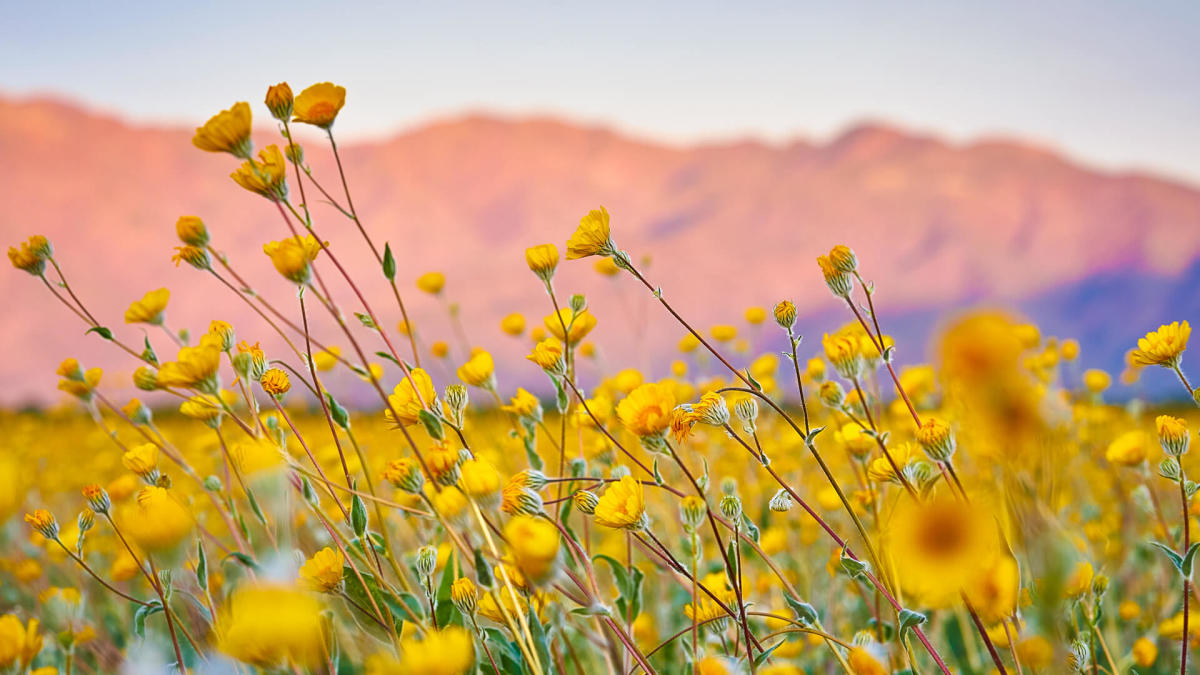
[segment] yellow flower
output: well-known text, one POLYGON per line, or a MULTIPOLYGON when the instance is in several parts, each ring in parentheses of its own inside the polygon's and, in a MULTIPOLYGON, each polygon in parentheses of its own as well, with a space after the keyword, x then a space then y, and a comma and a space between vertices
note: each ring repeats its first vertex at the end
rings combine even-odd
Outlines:
POLYGON ((285 586, 258 585, 240 588, 232 594, 223 608, 216 626, 218 649, 234 659, 263 668, 271 668, 285 665, 314 666, 321 662, 327 650, 320 602, 313 595, 285 586))
POLYGON ((577 346, 595 327, 597 320, 587 309, 577 313, 567 306, 559 310, 557 314, 551 313, 542 320, 547 331, 559 340, 577 346), (564 325, 568 328, 565 334, 563 329, 564 325))
POLYGON ((293 93, 287 82, 282 82, 268 88, 264 102, 274 118, 282 122, 287 122, 292 115, 294 99, 293 93))
POLYGON ((991 565, 980 565, 973 576, 968 581, 964 590, 973 607, 985 622, 992 623, 999 622, 1016 611, 1020 587, 1019 570, 1016 560, 1008 555, 999 555, 991 565))
POLYGON ((1137 665, 1143 668, 1149 668, 1157 661, 1158 649, 1155 642, 1144 636, 1136 640, 1131 650, 1134 661, 1137 665))
POLYGON ((501 320, 500 327, 505 334, 516 337, 521 335, 525 329, 525 317, 519 313, 512 313, 507 315, 501 320))
POLYGON ((260 380, 260 384, 267 393, 273 396, 280 396, 286 393, 290 388, 290 380, 287 372, 277 368, 271 368, 265 372, 260 380))
POLYGON ((644 490, 642 484, 626 474, 618 482, 610 483, 595 508, 594 517, 596 524, 605 527, 638 531, 644 529, 648 523, 645 508, 644 490))
POLYGON ((980 569, 990 569, 1002 549, 993 520, 975 507, 948 497, 941 497, 919 504, 904 500, 897 508, 885 532, 884 543, 889 559, 894 560, 898 578, 903 580, 906 594, 912 594, 929 607, 949 607, 958 601, 960 591, 974 580, 980 569))
POLYGON ((271 260, 276 270, 284 277, 298 284, 306 283, 311 275, 310 263, 316 259, 322 248, 322 244, 310 234, 305 236, 298 241, 294 236, 277 241, 269 242, 263 246, 263 251, 271 260))
POLYGON ((850 651, 847 658, 847 662, 850 666, 851 672, 855 675, 886 675, 888 669, 867 648, 861 647, 853 647, 850 651))
POLYGON ((1165 415, 1161 415, 1156 418, 1156 426, 1161 446, 1166 453, 1177 457, 1187 452, 1190 440, 1190 434, 1185 419, 1165 415))
POLYGON ((672 415, 676 402, 673 387, 668 383, 646 383, 635 389, 617 405, 617 415, 624 426, 633 434, 643 437, 660 435, 670 426, 672 415))
MULTIPOLYGON (((509 616, 513 616, 517 613, 528 615, 530 611, 530 603, 523 594, 518 593, 516 608, 510 594, 501 582, 497 590, 482 594, 479 600, 477 611, 479 615, 501 624, 507 624, 502 609, 507 610, 509 616)), ((546 619, 546 608, 550 599, 543 591, 535 591, 529 595, 533 597, 533 607, 540 621, 544 623, 546 619)))
POLYGON ((418 422, 420 411, 427 405, 432 405, 436 398, 436 394, 431 378, 422 368, 412 368, 410 377, 405 377, 400 383, 396 385, 392 394, 387 397, 391 408, 385 411, 385 417, 390 423, 406 426, 410 426, 418 422))
POLYGON ((694 335, 689 333, 679 340, 678 347, 679 351, 683 353, 689 353, 698 348, 700 344, 699 339, 694 335))
POLYGON ((737 334, 737 329, 735 326, 721 324, 723 325, 715 325, 710 328, 710 333, 714 339, 720 342, 727 342, 736 338, 737 334))
MULTIPOLYGON (((1184 617, 1183 612, 1178 612, 1173 616, 1161 622, 1157 628, 1159 635, 1168 640, 1179 641, 1183 638, 1183 624, 1184 617)), ((1200 636, 1200 612, 1193 610, 1188 612, 1188 634, 1193 642, 1200 636)))
POLYGON ((191 512, 176 500, 169 490, 158 486, 149 486, 142 489, 137 495, 136 502, 123 510, 121 529, 142 549, 149 552, 160 552, 173 549, 191 533, 194 523, 191 512))
POLYGON ((1125 466, 1135 466, 1146 460, 1148 445, 1147 434, 1139 430, 1132 430, 1122 434, 1112 441, 1106 450, 1105 457, 1109 463, 1125 466))
POLYGON ((232 400, 232 393, 223 390, 216 396, 207 394, 197 395, 185 400, 180 406, 180 413, 189 418, 204 422, 215 428, 220 424, 224 411, 222 403, 229 404, 232 400))
POLYGON ((525 256, 528 268, 544 281, 548 283, 553 276, 559 261, 559 253, 555 245, 550 243, 534 246, 526 249, 525 256))
POLYGON ((1121 602, 1118 608, 1118 616, 1125 621, 1130 621, 1139 617, 1142 611, 1140 605, 1136 602, 1130 600, 1126 600, 1121 602))
POLYGON ((495 385, 494 372, 494 362, 492 356, 485 350, 475 350, 468 361, 457 369, 456 374, 464 383, 490 390, 495 385))
POLYGON ((1160 326, 1157 330, 1147 333, 1145 337, 1138 340, 1138 347, 1131 355, 1132 365, 1141 366, 1159 365, 1166 367, 1177 367, 1182 354, 1185 350, 1190 336, 1190 324, 1186 321, 1160 326))
POLYGON ((464 577, 460 577, 453 582, 451 588, 451 600, 463 615, 472 616, 477 608, 479 596, 479 589, 471 579, 464 577))
POLYGON ((38 631, 39 623, 38 619, 34 618, 29 619, 28 624, 23 625, 18 617, 12 614, 6 614, 0 618, 0 666, 9 667, 19 664, 22 669, 26 668, 42 649, 43 639, 38 631))
POLYGON ((20 244, 20 248, 12 247, 8 248, 8 256, 13 266, 36 276, 41 276, 44 271, 46 262, 52 255, 52 248, 45 236, 35 235, 30 237, 27 241, 20 244))
POLYGON ((179 239, 186 245, 201 248, 205 247, 209 242, 209 235, 205 225, 199 217, 195 216, 182 216, 177 220, 176 227, 176 232, 179 239))
POLYGON ((332 591, 339 587, 342 581, 345 562, 344 557, 341 552, 330 547, 325 547, 316 553, 300 566, 299 575, 301 582, 310 588, 320 591, 332 591))
POLYGON ((935 461, 946 461, 955 453, 956 442, 951 429, 947 423, 938 418, 928 417, 921 424, 916 433, 916 439, 928 456, 935 461))
POLYGON ((572 260, 595 255, 612 255, 615 251, 615 246, 610 237, 609 215, 606 209, 602 205, 599 210, 593 210, 582 218, 579 225, 567 243, 567 259, 572 260))
POLYGON ((537 343, 527 358, 548 372, 557 373, 564 369, 563 356, 563 346, 557 339, 549 338, 537 343))
POLYGON ((171 292, 166 288, 159 289, 147 292, 142 299, 131 304, 125 313, 125 323, 144 323, 154 325, 162 325, 164 318, 164 314, 171 292))
POLYGON ((339 347, 333 346, 313 354, 314 365, 318 371, 324 372, 330 370, 336 366, 341 355, 342 351, 339 347))
POLYGON ((817 261, 825 281, 830 290, 838 297, 848 298, 852 288, 852 279, 850 275, 838 267, 833 260, 826 256, 818 256, 817 261))
POLYGON ((211 261, 206 250, 196 246, 189 245, 181 247, 175 247, 176 253, 170 258, 177 268, 180 262, 185 262, 197 269, 203 270, 207 270, 211 269, 211 261))
POLYGON ((103 372, 101 368, 92 368, 81 373, 78 378, 70 377, 60 380, 57 388, 85 401, 90 400, 93 392, 99 384, 102 378, 103 372))
POLYGON ((1066 580, 1064 586, 1064 593, 1069 597, 1076 597, 1085 593, 1091 589, 1092 582, 1094 575, 1094 570, 1092 564, 1087 561, 1080 561, 1076 566, 1072 573, 1066 580))
POLYGON ((828 258, 832 265, 837 269, 846 273, 852 273, 856 271, 857 265, 857 260, 854 251, 845 245, 835 245, 830 252, 828 258))
POLYGON ((1088 369, 1083 376, 1083 382, 1086 388, 1093 393, 1099 394, 1109 388, 1112 380, 1110 375, 1105 371, 1097 369, 1088 369))
POLYGON ((434 481, 446 486, 455 484, 461 475, 458 469, 461 462, 460 453, 446 445, 440 444, 432 447, 424 453, 424 457, 426 465, 434 481))
POLYGON ((440 630, 430 631, 419 637, 415 636, 404 639, 401 644, 401 657, 399 661, 386 654, 381 654, 369 660, 368 675, 463 675, 473 671, 475 666, 474 642, 469 632, 458 626, 450 626, 440 630))
POLYGON ((444 274, 437 272, 427 272, 416 279, 416 285, 420 290, 433 295, 437 295, 443 290, 446 280, 444 274))
POLYGON ((47 510, 43 509, 38 509, 24 515, 24 521, 47 539, 53 540, 58 537, 59 527, 57 522, 53 515, 47 510))
MULTIPOLYGON (((698 607, 690 603, 686 604, 684 608, 684 614, 689 620, 700 623, 714 620, 718 620, 718 628, 722 627, 728 614, 722 606, 715 601, 707 593, 702 593, 697 597, 698 607)), ((726 607, 732 608, 737 603, 737 597, 724 572, 716 572, 705 575, 701 581, 702 585, 710 591, 726 607)))
POLYGON ((284 157, 277 145, 271 144, 259 152, 257 161, 248 157, 239 168, 231 174, 231 178, 243 188, 273 201, 284 201, 287 197, 287 186, 286 179, 287 165, 284 157))
POLYGON ((197 128, 192 140, 194 147, 211 152, 227 152, 245 160, 250 156, 252 147, 250 138, 252 117, 251 109, 247 102, 237 102, 230 109, 220 112, 211 118, 202 126, 197 128))
POLYGON ((541 408, 540 403, 534 395, 522 388, 518 388, 517 393, 513 396, 508 405, 502 406, 502 410, 523 417, 535 418, 540 418, 541 412, 541 408))
POLYGON ((345 88, 327 82, 312 85, 304 89, 294 100, 293 121, 310 124, 326 129, 331 127, 344 104, 346 92, 345 88))
POLYGON ((444 341, 434 341, 430 347, 430 351, 433 356, 437 358, 445 358, 449 353, 449 345, 444 341))
POLYGON ((416 459, 409 458, 399 458, 388 463, 383 473, 383 478, 397 487, 413 494, 419 494, 424 484, 424 475, 416 459))
POLYGON ((853 337, 843 334, 832 335, 824 334, 822 343, 827 360, 831 363, 842 377, 849 380, 857 379, 862 373, 863 365, 863 355, 861 349, 861 343, 853 337))
POLYGON ((131 448, 122 455, 122 464, 128 470, 140 476, 147 476, 155 471, 159 452, 158 446, 152 443, 144 443, 131 448))
POLYGON ((208 333, 214 337, 213 343, 219 345, 220 351, 228 352, 233 348, 235 340, 235 332, 231 324, 218 320, 214 320, 210 322, 208 333))
POLYGON ((744 317, 747 322, 753 325, 757 325, 763 323, 766 319, 767 315, 767 311, 764 307, 758 306, 753 306, 746 309, 744 317))
POLYGON ((778 325, 786 330, 790 330, 794 326, 797 316, 797 311, 794 303, 788 300, 783 300, 776 304, 773 309, 773 315, 778 325))
POLYGON ((484 459, 469 459, 461 464, 460 469, 459 488, 472 498, 483 501, 493 500, 495 496, 501 489, 502 477, 494 465, 484 459))
POLYGON ((509 520, 504 529, 505 538, 509 545, 509 551, 513 564, 525 578, 536 584, 546 581, 552 575, 560 544, 558 530, 554 525, 544 519, 528 515, 519 515, 509 520))

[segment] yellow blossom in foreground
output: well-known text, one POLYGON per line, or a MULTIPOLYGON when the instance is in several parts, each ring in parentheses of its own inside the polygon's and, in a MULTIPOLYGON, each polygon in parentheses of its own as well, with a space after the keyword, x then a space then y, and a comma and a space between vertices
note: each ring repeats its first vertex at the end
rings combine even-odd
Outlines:
POLYGON ((848 653, 847 662, 853 675, 886 675, 888 669, 868 649, 861 647, 855 647, 848 653))
POLYGON ((684 608, 684 614, 690 620, 699 623, 720 619, 728 616, 725 608, 733 609, 737 602, 737 596, 724 572, 716 572, 705 575, 699 582, 720 600, 720 605, 705 593, 698 594, 698 607, 690 603, 686 604, 684 608))
POLYGON ((594 519, 597 525, 617 529, 639 530, 644 529, 647 523, 644 489, 641 483, 630 476, 624 476, 618 481, 609 484, 595 508, 594 519))
POLYGON ((162 325, 164 318, 164 314, 171 292, 166 288, 160 288, 146 293, 142 299, 132 303, 126 311, 124 317, 125 323, 144 323, 154 325, 162 325))
POLYGON ((517 393, 513 396, 508 405, 500 406, 505 411, 523 417, 530 417, 535 418, 540 416, 540 403, 535 396, 523 388, 518 388, 517 393))
POLYGON ((474 386, 485 388, 491 388, 494 384, 494 362, 491 354, 483 350, 475 350, 469 360, 457 369, 456 374, 464 383, 474 386))
POLYGON ((224 653, 242 662, 265 668, 293 665, 300 667, 313 666, 321 662, 326 652, 321 605, 315 597, 292 588, 281 586, 260 585, 241 588, 235 591, 224 606, 216 626, 218 648, 224 653))
POLYGON ((1094 574, 1094 570, 1092 564, 1087 561, 1080 561, 1071 574, 1066 580, 1064 586, 1064 592, 1069 597, 1076 597, 1085 593, 1090 590, 1094 574))
POLYGON ((200 345, 193 347, 182 347, 178 353, 176 361, 164 363, 158 372, 157 381, 160 387, 173 387, 207 389, 215 389, 216 375, 220 365, 221 351, 217 345, 201 341, 200 345))
POLYGON ((367 671, 369 675, 463 675, 472 671, 475 665, 474 642, 469 632, 458 626, 450 626, 441 630, 431 631, 419 637, 406 638, 401 644, 401 657, 398 661, 389 654, 382 653, 368 660, 367 671))
POLYGON ((118 518, 122 531, 142 549, 149 552, 158 552, 170 550, 187 538, 195 525, 191 512, 177 500, 170 490, 156 486, 147 486, 140 491, 134 504, 126 506, 120 513, 118 518))
POLYGON ((35 618, 29 619, 28 624, 22 624, 20 619, 11 613, 0 617, 0 666, 8 668, 17 665, 25 669, 37 654, 42 650, 43 638, 38 631, 39 621, 35 618))
POLYGON ((572 260, 595 255, 609 255, 613 253, 615 248, 610 236, 609 214, 602 205, 599 210, 592 210, 582 218, 579 225, 567 243, 567 259, 572 260))
POLYGON ((341 552, 330 547, 326 547, 313 554, 299 569, 299 578, 307 587, 321 591, 331 591, 336 589, 342 582, 345 559, 341 552))
POLYGON ((1139 666, 1145 668, 1151 667, 1157 659, 1158 653, 1158 649, 1155 642, 1143 636, 1134 643, 1131 651, 1135 663, 1139 666))
POLYGON ((211 118, 202 126, 196 129, 192 142, 195 147, 210 152, 227 152, 237 157, 245 159, 251 155, 251 141, 250 137, 252 117, 251 109, 247 102, 237 102, 230 109, 220 112, 211 118))
POLYGON ((1145 337, 1139 339, 1137 349, 1132 352, 1131 359, 1133 365, 1142 366, 1160 365, 1166 367, 1173 367, 1178 364, 1182 354, 1185 350, 1190 336, 1190 325, 1187 321, 1161 325, 1157 330, 1147 333, 1145 337))
POLYGON ((664 383, 646 383, 635 389, 617 405, 617 415, 624 426, 633 434, 644 437, 658 435, 662 433, 669 427, 676 401, 672 385, 664 383))
POLYGON ((560 544, 558 529, 545 519, 521 514, 509 520, 504 529, 505 538, 508 542, 512 562, 525 578, 534 583, 540 583, 549 579, 553 572, 560 544))
POLYGON ((148 475, 156 468, 159 450, 158 446, 152 443, 145 443, 134 446, 124 453, 122 457, 122 463, 127 469, 140 476, 148 475))
POLYGON ((296 96, 293 105, 293 121, 314 125, 328 130, 332 125, 345 102, 346 91, 344 87, 338 86, 328 82, 324 82, 309 86, 296 96))
POLYGON ((990 569, 1001 552, 1001 545, 993 521, 976 506, 965 504, 948 496, 917 505, 909 501, 902 502, 892 517, 883 540, 890 559, 894 560, 898 578, 903 580, 906 595, 912 594, 928 607, 950 607, 958 602, 960 591, 973 582, 980 571, 990 569))

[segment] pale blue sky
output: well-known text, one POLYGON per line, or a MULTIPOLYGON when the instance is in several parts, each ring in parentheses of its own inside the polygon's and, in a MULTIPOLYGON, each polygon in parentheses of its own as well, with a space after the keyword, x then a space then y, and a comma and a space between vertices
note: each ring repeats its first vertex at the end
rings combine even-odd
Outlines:
POLYGON ((1045 143, 1105 168, 1143 168, 1200 181, 1200 2, 1005 2, 849 3, 613 2, 343 3, 296 0, 289 2, 7 2, 0 6, 0 92, 8 94, 56 93, 142 121, 195 124, 236 100, 260 101, 267 85, 285 78, 295 86, 330 78, 349 87, 348 105, 337 126, 343 135, 376 136, 469 109, 518 114, 550 113, 678 143, 751 135, 774 141, 800 136, 820 140, 865 117, 888 121, 960 139, 999 134, 1045 143))

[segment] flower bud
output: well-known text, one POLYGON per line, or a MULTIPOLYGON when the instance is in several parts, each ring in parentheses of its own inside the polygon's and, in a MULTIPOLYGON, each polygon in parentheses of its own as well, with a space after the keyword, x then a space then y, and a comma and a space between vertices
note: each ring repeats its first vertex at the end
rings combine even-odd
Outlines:
POLYGON ((33 529, 41 534, 46 538, 52 540, 58 540, 59 526, 53 515, 48 511, 44 509, 37 509, 31 513, 27 513, 24 518, 25 522, 29 524, 33 529))
POLYGON ((268 88, 264 102, 274 118, 281 122, 288 122, 292 116, 294 99, 292 90, 286 81, 268 88))
POLYGON ((827 285, 830 290, 835 296, 843 298, 849 298, 853 285, 852 277, 846 272, 838 268, 830 258, 826 256, 818 256, 817 261, 827 285))
POLYGON ((956 447, 955 440, 951 429, 946 423, 939 419, 930 417, 923 422, 916 433, 917 440, 927 455, 933 460, 939 462, 948 460, 954 454, 956 447))
POLYGON ((178 237, 184 244, 201 249, 205 248, 210 241, 209 234, 204 223, 199 217, 193 216, 182 216, 177 220, 176 227, 176 232, 178 237))
POLYGON ((454 581, 451 587, 451 600, 460 613, 467 617, 473 617, 477 608, 479 593, 478 589, 474 582, 470 579, 465 577, 460 577, 454 581))
POLYGON ((845 393, 838 381, 828 380, 821 383, 818 391, 818 395, 820 399, 825 406, 833 409, 837 409, 841 407, 845 400, 845 393))
POLYGON ((451 384, 446 387, 444 397, 447 407, 447 414, 450 421, 456 426, 461 428, 463 424, 463 415, 469 401, 469 396, 467 386, 460 384, 451 384))
POLYGON ((702 498, 693 495, 686 497, 681 501, 680 508, 681 520, 686 530, 691 531, 696 531, 703 522, 707 512, 707 505, 702 498))
POLYGON ((284 154, 287 160, 297 165, 303 165, 304 161, 304 153, 303 146, 295 143, 288 143, 284 150, 284 154))
POLYGON ((554 244, 543 244, 526 249, 525 256, 529 269, 545 282, 549 283, 553 276, 559 261, 559 253, 554 244))
POLYGON ((1160 443, 1165 453, 1174 457, 1178 457, 1187 452, 1190 440, 1190 434, 1185 420, 1167 415, 1161 415, 1156 418, 1156 425, 1160 443))
POLYGON ((146 425, 150 423, 152 416, 150 409, 143 404, 139 399, 133 398, 126 405, 122 407, 122 411, 130 420, 134 425, 146 425))
POLYGON ((757 431, 756 420, 759 413, 759 407, 757 401, 754 397, 747 396, 738 400, 735 404, 734 409, 734 414, 742 423, 743 431, 748 434, 753 434, 757 431))
POLYGON ((203 248, 191 245, 180 247, 175 247, 176 253, 172 256, 172 260, 177 267, 180 262, 185 262, 199 270, 205 271, 211 269, 211 260, 207 251, 203 248))
POLYGON ((790 300, 783 300, 776 304, 773 310, 773 313, 776 323, 786 330, 790 330, 794 327, 797 317, 797 311, 795 306, 790 300))
POLYGON ((569 305, 575 313, 579 313, 585 310, 587 306, 586 297, 581 294, 573 294, 569 300, 569 305))
POLYGON ((94 512, 90 509, 85 509, 77 516, 77 525, 81 534, 90 530, 94 525, 94 512))
POLYGON ((523 486, 536 491, 543 489, 547 483, 547 478, 543 472, 533 469, 528 469, 520 472, 513 477, 513 481, 519 481, 523 486))
POLYGON ((843 272, 852 274, 857 270, 857 260, 854 251, 848 247, 843 245, 838 245, 833 247, 829 254, 829 260, 835 268, 843 272))
POLYGON ((594 493, 587 490, 579 490, 573 497, 574 504, 577 510, 584 514, 589 515, 594 514, 596 506, 599 504, 599 497, 594 493))
POLYGON ((412 494, 420 494, 424 486, 425 477, 416 461, 410 458, 402 458, 390 461, 384 470, 383 478, 398 488, 412 494))
POLYGON ((417 552, 415 562, 416 571, 421 579, 427 579, 431 577, 436 568, 438 556, 436 547, 429 545, 420 547, 417 552))
POLYGON ((742 514, 742 504, 740 499, 734 495, 728 494, 721 498, 720 507, 723 516, 727 519, 735 522, 739 521, 742 514))
POLYGON ((89 508, 95 512, 105 514, 111 507, 111 501, 107 492, 100 486, 96 484, 89 484, 83 488, 82 493, 88 503, 89 508))
POLYGON ((794 501, 791 496, 786 490, 779 489, 769 502, 770 511, 783 513, 789 511, 794 505, 794 501))

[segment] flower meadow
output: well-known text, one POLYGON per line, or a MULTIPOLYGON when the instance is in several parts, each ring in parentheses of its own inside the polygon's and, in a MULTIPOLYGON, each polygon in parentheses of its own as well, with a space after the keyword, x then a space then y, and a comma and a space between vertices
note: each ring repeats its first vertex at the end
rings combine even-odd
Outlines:
POLYGON ((234 156, 231 190, 245 189, 246 206, 278 213, 278 227, 258 251, 228 256, 200 216, 179 217, 173 260, 215 290, 210 326, 168 328, 166 287, 133 300, 123 318, 95 316, 49 240, 36 235, 8 250, 12 266, 45 287, 56 321, 80 321, 85 337, 127 355, 140 398, 115 400, 106 373, 66 357, 56 373, 75 409, 5 413, 0 496, 5 542, 0 574, 0 669, 23 673, 157 671, 300 673, 760 673, 1200 673, 1188 650, 1200 642, 1200 595, 1192 583, 1198 468, 1189 453, 1200 396, 1185 375, 1188 321, 1146 328, 1120 374, 1079 368, 1080 345, 996 310, 949 319, 927 363, 904 363, 880 320, 869 264, 841 242, 793 276, 773 307, 737 308, 737 325, 695 326, 670 303, 670 280, 649 278, 640 254, 619 248, 621 216, 598 207, 563 229, 564 245, 528 242, 528 283, 546 290, 544 320, 507 316, 497 331, 529 341, 528 359, 498 369, 534 373, 542 396, 505 384, 486 345, 451 345, 408 321, 406 295, 442 295, 446 274, 425 272, 412 288, 391 250, 356 210, 332 130, 347 93, 329 82, 294 93, 285 82, 268 89, 264 106, 280 131, 276 144, 253 148, 251 105, 240 101, 195 130, 197 149, 234 156), (659 381, 634 368, 581 369, 598 352, 585 290, 556 286, 558 265, 587 264, 650 297, 683 337, 659 381), (1112 404, 1105 395, 1149 373, 1178 380, 1183 405, 1112 404), (830 292, 844 307, 844 326, 811 335, 785 293, 830 292), (290 298, 259 295, 237 270, 270 264, 296 290, 290 298), (754 354, 743 333, 778 330, 786 351, 754 354), (368 246, 377 266, 348 270, 337 257, 344 246, 368 246), (252 307, 260 321, 237 327, 222 320, 221 306, 252 307), (338 173, 315 176, 304 155, 332 154, 338 173), (304 147, 292 137, 297 124, 322 133, 304 147), (363 288, 385 287, 389 303, 368 303, 363 288), (309 201, 332 205, 328 218, 315 218, 309 201), (259 346, 267 337, 287 346, 269 355, 259 346), (337 329, 311 330, 314 315, 337 329), (373 407, 342 403, 372 396, 373 407))

